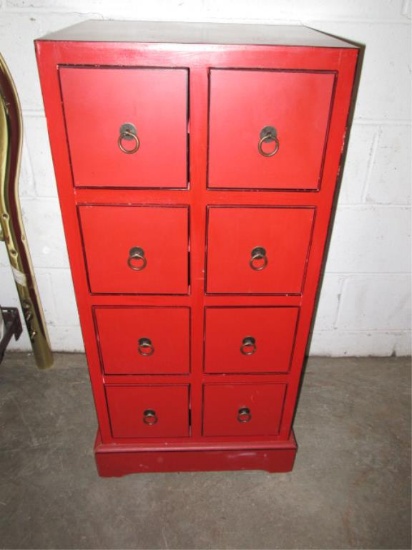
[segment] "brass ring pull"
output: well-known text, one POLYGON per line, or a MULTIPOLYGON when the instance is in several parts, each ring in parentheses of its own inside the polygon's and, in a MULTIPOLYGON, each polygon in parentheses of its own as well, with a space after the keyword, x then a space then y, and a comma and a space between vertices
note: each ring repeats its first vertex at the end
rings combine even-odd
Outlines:
POLYGON ((240 348, 241 353, 244 355, 248 356, 253 355, 256 351, 257 350, 256 341, 254 337, 248 336, 243 339, 242 344, 240 348))
POLYGON ((143 422, 147 425, 151 426, 156 424, 158 422, 158 418, 155 411, 150 409, 148 409, 143 412, 143 422))
POLYGON ((129 268, 135 271, 140 271, 145 268, 147 264, 147 260, 145 256, 145 253, 143 249, 139 247, 132 247, 129 252, 129 256, 127 262, 129 268))
POLYGON ((118 146, 123 153, 128 154, 133 154, 137 152, 140 146, 140 141, 138 137, 136 127, 130 123, 126 123, 121 126, 119 131, 118 146), (128 141, 134 141, 133 147, 129 148, 125 147, 124 142, 128 141))
POLYGON ((251 421, 252 417, 252 415, 249 408, 247 407, 241 407, 240 409, 239 407, 237 418, 238 422, 243 423, 247 423, 251 421))
POLYGON ((251 252, 251 257, 249 261, 250 268, 256 271, 260 271, 266 268, 268 264, 268 259, 266 255, 266 249, 262 247, 255 247, 251 252))
POLYGON ((149 357, 150 356, 154 353, 155 349, 153 345, 151 340, 148 338, 140 338, 138 341, 138 352, 141 356, 145 357, 149 357))
POLYGON ((267 157, 271 157, 275 155, 278 151, 280 146, 278 137, 277 136, 277 130, 272 126, 266 126, 261 130, 260 135, 260 139, 258 143, 258 151, 262 156, 267 157), (263 150, 263 145, 266 143, 270 143, 274 141, 274 147, 271 151, 267 152, 263 150))

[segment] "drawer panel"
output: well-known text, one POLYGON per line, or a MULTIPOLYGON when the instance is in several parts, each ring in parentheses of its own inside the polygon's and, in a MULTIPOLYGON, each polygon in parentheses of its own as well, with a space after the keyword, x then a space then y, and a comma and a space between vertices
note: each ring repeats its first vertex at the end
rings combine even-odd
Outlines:
POLYGON ((242 373, 287 372, 289 368, 295 337, 298 314, 298 307, 286 307, 242 308, 206 308, 205 353, 205 373, 242 373))
POLYGON ((204 387, 204 411, 203 432, 205 436, 266 436, 278 434, 286 388, 286 384, 211 384, 204 387))
POLYGON ((252 207, 209 207, 208 217, 207 293, 297 294, 301 293, 308 255, 315 210, 314 208, 252 207))
POLYGON ((162 386, 106 386, 106 394, 113 437, 122 438, 147 437, 181 437, 189 435, 189 391, 188 386, 181 385, 173 386, 162 386))
POLYGON ((188 70, 182 69, 109 68, 60 67, 60 77, 67 133, 75 186, 85 187, 186 188, 188 179, 187 167, 188 70), (127 132, 123 124, 132 124, 136 130, 135 137, 127 132))
POLYGON ((94 310, 97 327, 99 347, 105 374, 183 374, 189 372, 189 340, 190 328, 188 308, 155 308, 133 307, 117 307, 113 308, 97 307, 94 310))
POLYGON ((209 188, 309 189, 315 189, 319 187, 332 102, 335 77, 334 73, 250 70, 210 70, 210 123, 209 146, 209 188), (268 126, 276 130, 276 139, 269 138, 267 130, 268 126))
POLYGON ((188 290, 188 209, 184 207, 105 206, 79 206, 79 213, 84 244, 84 248, 91 292, 96 293, 186 294, 188 290))

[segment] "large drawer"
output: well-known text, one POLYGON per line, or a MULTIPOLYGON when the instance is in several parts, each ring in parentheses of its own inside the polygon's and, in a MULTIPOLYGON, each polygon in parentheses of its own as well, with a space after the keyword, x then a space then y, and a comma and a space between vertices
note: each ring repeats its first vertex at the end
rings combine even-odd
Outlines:
POLYGON ((168 374, 183 374, 189 372, 190 313, 189 308, 175 307, 94 307, 97 330, 98 342, 102 360, 103 369, 106 374, 147 374, 151 375, 168 374))
POLYGON ((188 71, 183 69, 64 67, 59 70, 68 142, 75 185, 80 187, 171 188, 186 188, 188 183, 187 162, 188 88, 188 71))
POLYGON ((297 208, 281 207, 210 207, 208 213, 207 272, 207 292, 212 293, 267 294, 299 294, 302 290, 312 232, 315 209, 308 207, 297 208))
POLYGON ((242 70, 216 70, 210 70, 209 161, 208 184, 211 188, 241 189, 246 188, 277 189, 294 190, 319 188, 333 96, 335 74, 331 72, 242 70))
POLYGON ((113 437, 119 438, 160 437, 181 437, 189 435, 189 387, 184 385, 169 386, 165 385, 154 385, 152 386, 106 386, 106 394, 112 432, 113 437))
POLYGON ((206 309, 205 348, 205 373, 241 373, 252 374, 270 372, 288 372, 294 344, 299 309, 295 307, 240 307, 234 308, 210 307, 206 309))
POLYGON ((204 388, 204 402, 203 435, 208 436, 269 436, 278 434, 281 419, 286 388, 286 384, 207 384, 204 388))
POLYGON ((185 294, 188 290, 188 207, 106 206, 79 206, 79 214, 84 244, 84 249, 91 293, 170 294, 185 294))

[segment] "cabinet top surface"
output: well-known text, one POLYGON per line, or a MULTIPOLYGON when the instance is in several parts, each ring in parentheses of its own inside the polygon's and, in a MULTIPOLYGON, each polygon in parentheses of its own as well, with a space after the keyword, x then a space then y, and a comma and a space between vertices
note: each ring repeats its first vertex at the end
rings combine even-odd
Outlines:
POLYGON ((357 48, 352 44, 315 30, 302 26, 280 25, 205 23, 110 21, 86 21, 47 35, 39 40, 54 41, 137 43, 203 44, 228 45, 270 45, 336 48, 357 48))

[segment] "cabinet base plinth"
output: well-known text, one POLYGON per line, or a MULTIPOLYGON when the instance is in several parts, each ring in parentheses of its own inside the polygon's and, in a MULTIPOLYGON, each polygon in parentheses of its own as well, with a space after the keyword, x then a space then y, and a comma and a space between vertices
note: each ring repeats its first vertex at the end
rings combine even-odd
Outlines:
POLYGON ((297 449, 296 442, 293 433, 288 441, 264 443, 242 448, 238 445, 222 445, 220 449, 215 445, 200 444, 195 447, 184 447, 174 446, 173 448, 149 447, 130 445, 102 444, 98 434, 95 446, 95 457, 99 475, 103 477, 117 477, 135 473, 174 472, 238 470, 264 470, 271 473, 292 471, 297 449))

